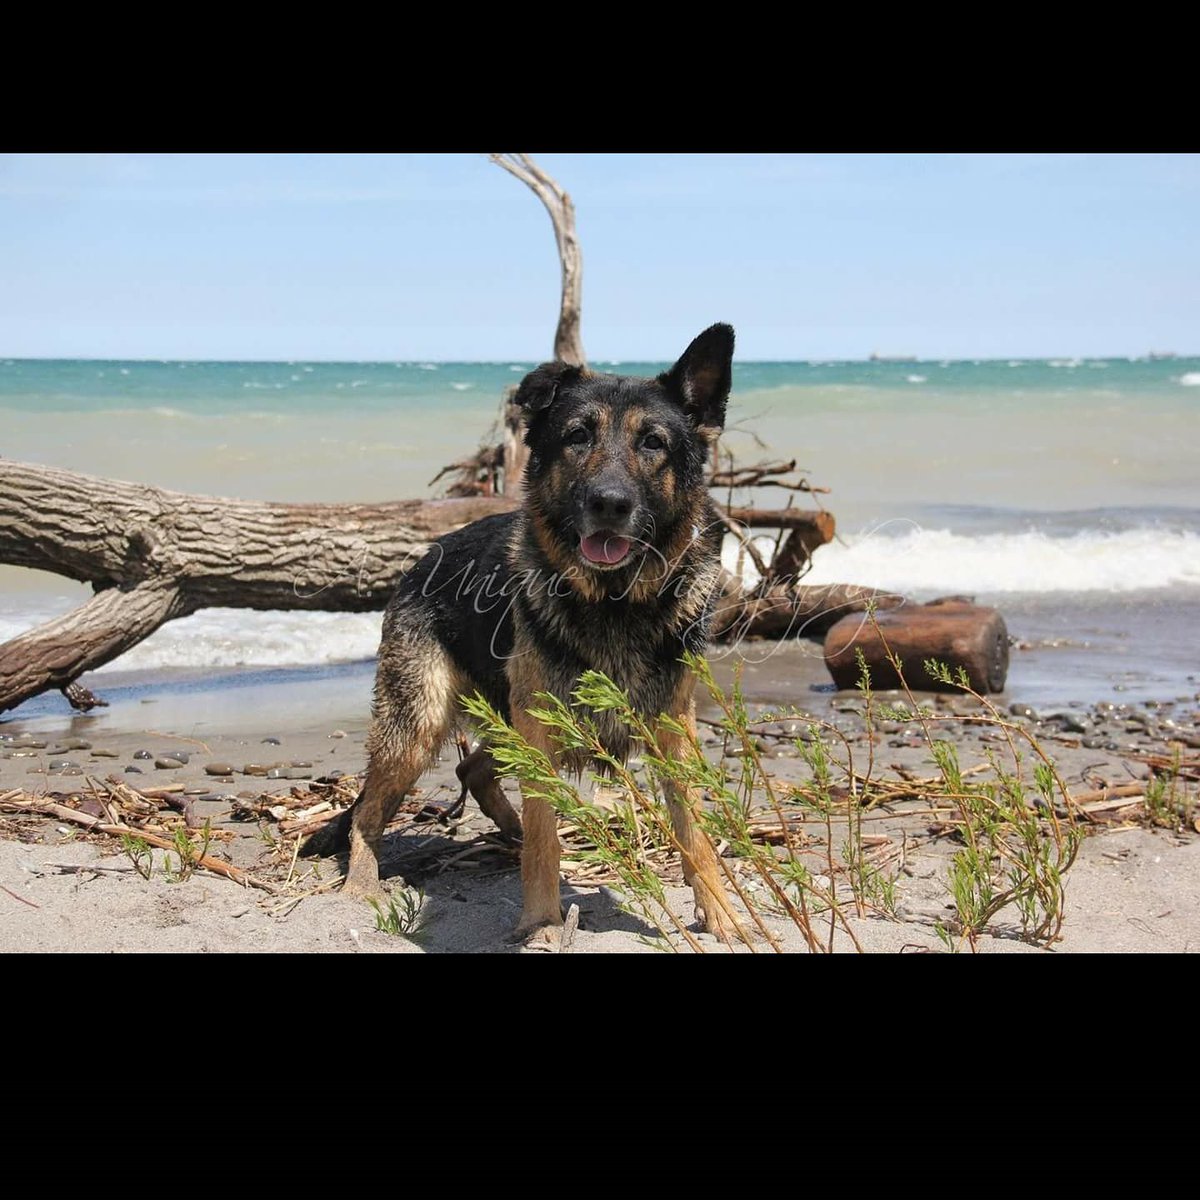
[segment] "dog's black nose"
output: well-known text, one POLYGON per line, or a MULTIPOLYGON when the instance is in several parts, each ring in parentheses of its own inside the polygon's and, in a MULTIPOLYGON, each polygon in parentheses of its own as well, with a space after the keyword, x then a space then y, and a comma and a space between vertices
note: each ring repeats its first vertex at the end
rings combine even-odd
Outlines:
POLYGON ((588 511, 597 519, 604 522, 626 519, 634 508, 632 498, 624 491, 615 487, 597 487, 591 490, 588 499, 588 511))

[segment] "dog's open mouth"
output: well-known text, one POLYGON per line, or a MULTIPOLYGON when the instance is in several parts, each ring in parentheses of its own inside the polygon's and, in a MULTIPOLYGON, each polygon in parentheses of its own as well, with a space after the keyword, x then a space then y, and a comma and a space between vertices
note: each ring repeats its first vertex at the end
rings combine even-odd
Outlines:
POLYGON ((632 544, 631 539, 608 531, 601 530, 581 538, 580 543, 581 554, 590 562, 602 566, 616 566, 628 557, 632 544))

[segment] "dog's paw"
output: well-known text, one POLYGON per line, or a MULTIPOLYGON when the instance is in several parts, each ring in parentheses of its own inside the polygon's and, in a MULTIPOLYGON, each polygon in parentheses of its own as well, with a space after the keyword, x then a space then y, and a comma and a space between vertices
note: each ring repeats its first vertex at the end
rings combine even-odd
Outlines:
POLYGON ((525 951, 534 952, 558 952, 562 947, 563 930, 561 924, 543 924, 532 929, 523 934, 518 931, 514 933, 513 939, 521 944, 525 951))
POLYGON ((695 910, 696 922, 699 929, 714 936, 723 941, 735 942, 749 940, 750 936, 743 927, 729 917, 716 902, 707 908, 697 904, 695 910))
POLYGON ((366 875, 348 875, 343 881, 339 894, 347 898, 368 901, 374 900, 381 903, 386 900, 386 894, 377 876, 373 878, 366 875))
POLYGON ((557 950, 561 942, 563 920, 561 913, 554 916, 527 918, 523 916, 517 926, 507 939, 511 943, 523 944, 527 948, 537 950, 557 950))

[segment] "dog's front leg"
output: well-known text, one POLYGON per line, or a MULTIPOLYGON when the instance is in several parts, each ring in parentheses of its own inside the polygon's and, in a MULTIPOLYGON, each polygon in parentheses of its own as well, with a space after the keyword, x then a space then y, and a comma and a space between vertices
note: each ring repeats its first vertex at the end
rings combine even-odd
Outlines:
MULTIPOLYGON (((680 847, 685 881, 693 888, 696 918, 705 931, 726 938, 744 936, 735 917, 728 910, 729 902, 721 881, 721 872, 712 842, 699 827, 693 815, 698 796, 668 780, 663 783, 673 830, 680 847)), ((667 759, 678 759, 693 753, 696 736, 694 701, 690 694, 691 681, 688 679, 689 695, 678 713, 678 719, 689 733, 692 744, 678 735, 667 730, 660 730, 657 739, 661 755, 667 759)))
MULTIPOLYGON (((523 908, 514 936, 515 940, 557 942, 563 919, 560 897, 560 846, 554 809, 547 801, 531 794, 522 783, 522 809, 523 841, 521 857, 523 908)), ((514 713, 513 726, 530 744, 546 753, 557 767, 557 755, 548 738, 546 727, 518 709, 514 713)))

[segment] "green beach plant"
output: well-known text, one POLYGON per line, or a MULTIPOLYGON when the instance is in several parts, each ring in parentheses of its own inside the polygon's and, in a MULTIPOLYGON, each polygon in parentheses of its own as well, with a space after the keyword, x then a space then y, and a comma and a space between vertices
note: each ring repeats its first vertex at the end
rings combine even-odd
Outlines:
POLYGON ((129 858, 135 870, 143 879, 147 880, 151 878, 153 861, 152 850, 146 841, 133 835, 123 833, 120 838, 121 849, 129 858))
POLYGON ((173 848, 178 863, 174 868, 170 864, 170 851, 164 852, 163 873, 166 881, 172 883, 182 882, 190 878, 199 864, 207 854, 212 838, 211 822, 207 818, 197 836, 199 841, 194 841, 187 828, 181 825, 176 828, 172 836, 173 848))
POLYGON ((388 895, 386 908, 373 898, 369 898, 368 902, 375 912, 377 930, 392 936, 398 936, 414 939, 419 932, 422 921, 425 896, 423 889, 412 887, 402 887, 388 895))
POLYGON ((707 949, 673 906, 654 863, 679 848, 664 800, 664 788, 704 799, 695 809, 696 825, 717 851, 732 914, 742 923, 729 948, 783 950, 775 919, 791 920, 810 952, 830 952, 839 936, 862 949, 849 917, 895 917, 899 900, 899 868, 872 863, 872 847, 888 839, 866 839, 863 823, 871 809, 896 795, 897 784, 876 778, 875 747, 880 719, 919 723, 938 775, 925 796, 932 810, 952 814, 945 826, 961 844, 950 861, 945 882, 956 916, 935 930, 948 949, 977 948, 978 938, 1004 908, 1013 905, 1027 939, 1049 946, 1061 931, 1065 899, 1063 882, 1082 837, 1066 787, 1030 732, 1005 720, 989 701, 941 663, 926 663, 931 678, 959 688, 983 706, 980 716, 940 713, 917 701, 893 655, 907 704, 881 705, 861 655, 859 688, 866 739, 865 763, 856 762, 854 741, 834 725, 791 709, 750 716, 738 667, 727 692, 718 685, 705 658, 689 655, 684 660, 720 717, 707 723, 720 735, 720 758, 709 762, 698 739, 683 723, 664 714, 652 719, 633 711, 627 695, 601 672, 584 672, 570 704, 543 692, 530 712, 562 753, 597 762, 623 798, 602 808, 583 799, 577 786, 560 776, 549 756, 523 739, 480 695, 462 698, 465 709, 477 720, 501 773, 519 778, 524 794, 538 796, 552 805, 572 840, 571 860, 607 869, 619 883, 623 908, 647 921, 667 948, 707 949), (986 778, 966 778, 954 742, 934 733, 938 722, 969 720, 1000 730, 1008 744, 1011 766, 989 752, 986 778), (802 723, 797 735, 788 739, 807 767, 807 779, 783 785, 766 767, 766 738, 775 737, 764 726, 787 719, 802 723), (601 712, 620 722, 641 746, 640 764, 623 762, 607 752, 597 726, 601 712), (667 756, 659 743, 663 731, 685 752, 667 756), (1025 739, 1034 762, 1032 777, 1024 764, 1019 739, 1025 739))

